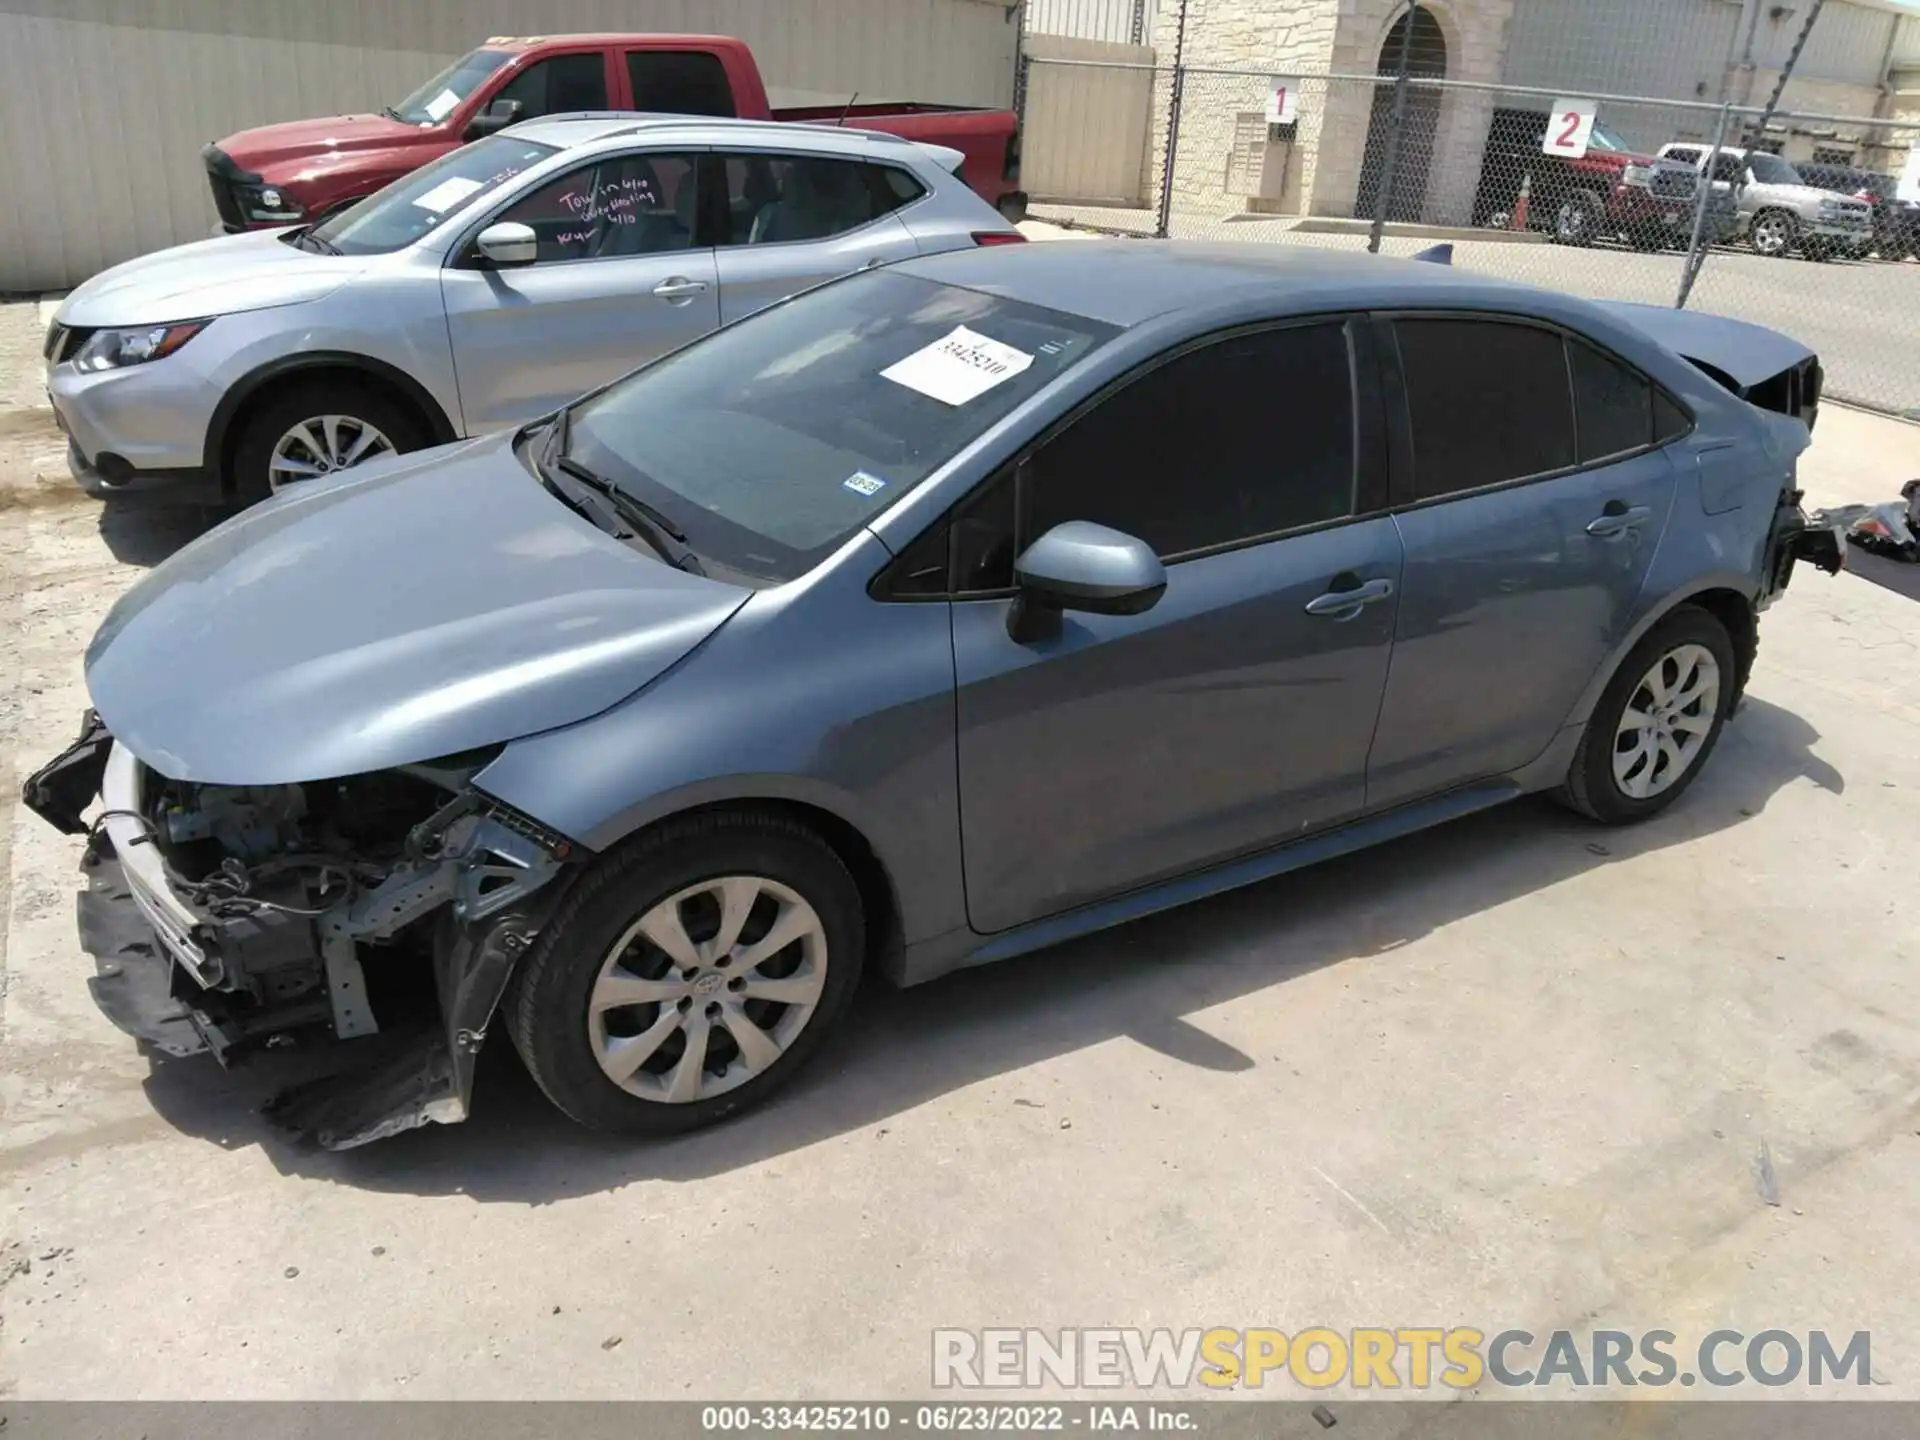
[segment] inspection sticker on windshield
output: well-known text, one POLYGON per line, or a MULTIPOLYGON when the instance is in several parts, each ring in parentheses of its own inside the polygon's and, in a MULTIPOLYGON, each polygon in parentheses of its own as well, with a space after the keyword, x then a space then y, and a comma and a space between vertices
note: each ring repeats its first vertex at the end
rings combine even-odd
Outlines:
POLYGON ((444 213, 482 188, 482 181, 464 177, 451 177, 413 200, 413 205, 436 214, 444 213))
POLYGON ((960 406, 1023 372, 1033 363, 1033 356, 960 325, 939 340, 879 372, 882 377, 952 406, 960 406))
POLYGON ((886 483, 883 479, 864 471, 857 471, 842 482, 843 487, 868 498, 883 489, 886 483))

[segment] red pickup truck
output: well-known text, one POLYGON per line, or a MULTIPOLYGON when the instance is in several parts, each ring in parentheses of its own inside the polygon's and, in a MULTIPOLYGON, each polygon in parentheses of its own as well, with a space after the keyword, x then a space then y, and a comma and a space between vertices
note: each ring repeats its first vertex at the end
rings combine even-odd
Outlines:
POLYGON ((586 34, 536 37, 493 37, 378 115, 338 116, 258 127, 205 146, 202 153, 221 223, 228 232, 316 221, 467 142, 519 121, 557 113, 616 110, 844 124, 949 147, 965 155, 961 176, 981 195, 1016 221, 1023 215, 1027 196, 1018 189, 1019 127, 1012 111, 919 105, 846 105, 773 110, 754 57, 744 41, 718 35, 586 34))

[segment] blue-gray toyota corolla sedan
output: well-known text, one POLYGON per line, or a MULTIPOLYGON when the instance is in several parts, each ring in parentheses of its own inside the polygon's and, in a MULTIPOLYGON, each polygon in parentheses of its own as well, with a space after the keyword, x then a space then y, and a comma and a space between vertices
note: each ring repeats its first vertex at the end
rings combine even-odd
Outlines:
POLYGON ((1419 264, 1321 250, 1119 243, 989 248, 855 274, 721 330, 528 427, 296 486, 184 548, 118 602, 86 655, 92 709, 77 743, 26 783, 29 806, 89 842, 79 924, 106 1014, 157 1050, 231 1058, 286 1035, 331 1036, 356 1064, 287 1100, 287 1120, 335 1147, 466 1114, 476 1053, 497 1026, 564 1112, 602 1129, 655 1135, 703 1125, 772 1094, 829 1041, 864 969, 910 984, 1195 899, 1538 790, 1601 822, 1636 821, 1675 802, 1706 762, 1754 663, 1757 620, 1801 558, 1837 569, 1839 544, 1801 515, 1793 475, 1819 400, 1818 360, 1786 336, 1706 316, 1594 304, 1419 264))

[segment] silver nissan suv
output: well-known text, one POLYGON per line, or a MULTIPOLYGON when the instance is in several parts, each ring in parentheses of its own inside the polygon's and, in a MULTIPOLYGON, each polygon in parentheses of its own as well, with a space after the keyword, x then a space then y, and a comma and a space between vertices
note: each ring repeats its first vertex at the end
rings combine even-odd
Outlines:
POLYGON ((1023 238, 958 176, 959 152, 875 133, 829 127, 626 114, 547 118, 522 124, 457 150, 318 225, 231 235, 168 249, 115 266, 78 287, 60 306, 45 341, 48 391, 77 477, 90 488, 165 487, 203 500, 246 500, 374 458, 503 428, 535 418, 720 326, 837 275, 895 260, 1023 238))

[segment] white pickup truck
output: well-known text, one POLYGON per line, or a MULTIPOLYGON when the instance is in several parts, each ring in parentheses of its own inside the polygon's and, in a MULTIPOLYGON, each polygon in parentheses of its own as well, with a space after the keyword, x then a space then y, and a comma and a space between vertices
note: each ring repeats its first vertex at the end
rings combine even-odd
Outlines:
MULTIPOLYGON (((1739 228, 1756 254, 1780 258, 1795 250, 1809 260, 1826 260, 1839 253, 1861 253, 1872 246, 1872 208, 1863 201, 1809 185, 1787 161, 1767 152, 1723 147, 1716 158, 1712 182, 1717 193, 1731 190, 1735 197, 1739 228)), ((1661 147, 1659 158, 1680 161, 1701 170, 1711 146, 1700 142, 1671 142, 1661 147)))

